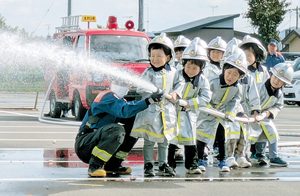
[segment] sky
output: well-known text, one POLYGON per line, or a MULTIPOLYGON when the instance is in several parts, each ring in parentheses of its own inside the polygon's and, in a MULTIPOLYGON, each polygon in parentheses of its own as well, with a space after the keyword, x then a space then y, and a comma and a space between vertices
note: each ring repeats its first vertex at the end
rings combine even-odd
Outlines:
MULTIPOLYGON (((247 12, 248 6, 246 0, 159 0, 144 0, 144 29, 149 32, 162 30, 214 15, 241 14, 240 17, 234 20, 234 30, 250 33, 256 32, 249 21, 242 16, 247 12)), ((67 16, 67 6, 68 0, 0 0, 0 14, 6 19, 6 23, 13 27, 17 26, 21 29, 23 28, 30 34, 47 37, 48 33, 51 37, 55 31, 55 27, 59 27, 62 23, 61 18, 67 16)), ((115 15, 118 19, 119 27, 124 27, 125 22, 130 19, 135 23, 135 29, 138 29, 138 0, 72 0, 72 15, 96 15, 97 22, 90 22, 90 28, 94 28, 98 25, 106 26, 108 16, 115 15)), ((283 30, 296 25, 296 11, 286 13, 284 21, 279 26, 278 30, 283 30)), ((289 0, 293 3, 288 7, 291 9, 295 8, 298 4, 300 8, 300 0, 289 0)), ((80 28, 87 28, 87 22, 80 22, 80 28)))

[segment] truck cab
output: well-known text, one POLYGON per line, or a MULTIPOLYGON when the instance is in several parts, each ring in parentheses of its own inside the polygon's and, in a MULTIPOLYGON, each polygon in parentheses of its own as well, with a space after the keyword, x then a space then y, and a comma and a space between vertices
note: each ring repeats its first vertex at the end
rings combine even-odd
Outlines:
MULTIPOLYGON (((150 40, 150 38, 143 32, 133 30, 133 21, 127 21, 126 25, 125 23, 126 29, 118 29, 116 21, 116 18, 111 16, 108 21, 107 28, 103 29, 83 29, 67 30, 64 28, 68 25, 63 25, 53 37, 56 40, 60 43, 79 54, 85 54, 88 58, 92 58, 99 61, 99 66, 104 63, 107 65, 121 67, 130 70, 135 73, 140 74, 149 66, 150 66, 147 54, 146 47, 150 40)), ((99 92, 108 89, 110 82, 109 77, 97 72, 97 69, 94 69, 87 66, 85 71, 73 69, 66 67, 60 68, 55 74, 55 81, 52 85, 49 97, 50 103, 50 116, 54 118, 60 118, 62 110, 72 110, 72 114, 76 120, 82 120, 86 112, 99 92)), ((138 100, 141 98, 136 92, 136 87, 132 87, 128 94, 124 98, 128 100, 138 100)))

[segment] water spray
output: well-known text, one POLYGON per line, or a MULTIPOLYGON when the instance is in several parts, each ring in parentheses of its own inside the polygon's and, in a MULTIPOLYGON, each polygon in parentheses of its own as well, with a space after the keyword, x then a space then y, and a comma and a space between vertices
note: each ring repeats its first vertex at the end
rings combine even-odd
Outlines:
MULTIPOLYGON (((39 118, 39 122, 48 123, 61 125, 78 126, 82 123, 78 122, 72 122, 64 120, 54 119, 48 120, 42 117, 46 102, 51 90, 51 87, 56 77, 57 71, 61 68, 75 69, 79 72, 88 70, 93 72, 95 74, 103 75, 126 81, 135 85, 149 90, 154 93, 163 93, 167 99, 172 99, 171 95, 159 89, 149 82, 141 79, 139 75, 135 74, 128 70, 121 69, 102 62, 96 59, 89 58, 84 54, 78 54, 74 51, 66 50, 57 44, 34 42, 29 42, 17 36, 6 33, 0 33, 0 42, 7 47, 0 48, 0 65, 3 70, 13 69, 13 80, 22 78, 23 71, 24 72, 29 75, 28 68, 33 71, 40 71, 44 70, 43 65, 50 65, 50 69, 53 70, 54 75, 50 77, 51 81, 48 87, 42 109, 39 118)), ((200 111, 224 118, 225 118, 225 114, 206 108, 200 108, 200 111)), ((250 119, 236 117, 236 121, 247 123, 254 122, 254 118, 250 119)), ((188 103, 184 100, 179 100, 178 103, 183 106, 188 103)))
POLYGON ((81 122, 77 122, 62 120, 54 119, 48 120, 42 117, 44 110, 47 99, 47 97, 48 97, 50 93, 51 87, 56 77, 54 76, 51 81, 49 85, 46 93, 45 96, 42 107, 41 112, 40 112, 38 120, 42 123, 54 124, 59 125, 76 126, 80 126, 81 124, 81 122))

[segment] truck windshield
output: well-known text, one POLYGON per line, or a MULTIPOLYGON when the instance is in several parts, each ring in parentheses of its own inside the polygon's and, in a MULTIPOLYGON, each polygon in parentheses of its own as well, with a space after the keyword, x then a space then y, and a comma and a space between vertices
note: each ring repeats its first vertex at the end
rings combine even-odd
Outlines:
POLYGON ((146 47, 149 41, 144 37, 131 36, 109 35, 91 35, 89 41, 90 39, 90 53, 92 57, 106 61, 118 62, 119 61, 129 62, 133 62, 138 59, 147 59, 147 54, 146 47))

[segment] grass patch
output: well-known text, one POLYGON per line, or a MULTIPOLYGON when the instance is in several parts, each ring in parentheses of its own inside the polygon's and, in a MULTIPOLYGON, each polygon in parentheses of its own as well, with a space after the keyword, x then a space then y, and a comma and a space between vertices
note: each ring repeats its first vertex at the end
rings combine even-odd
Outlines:
POLYGON ((14 82, 0 82, 0 92, 44 92, 45 90, 45 88, 44 81, 40 81, 30 82, 31 83, 23 82, 19 83, 12 81, 14 82))

